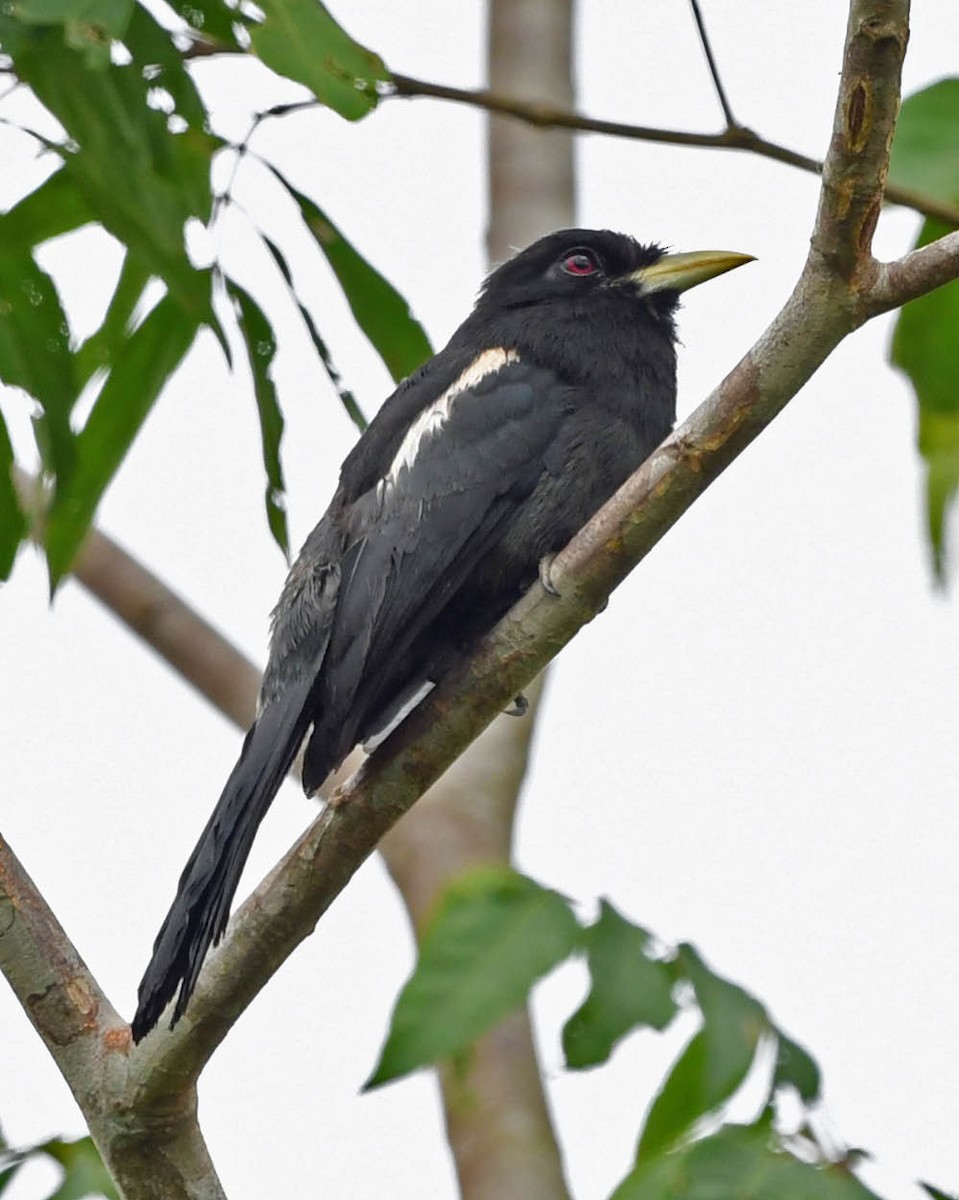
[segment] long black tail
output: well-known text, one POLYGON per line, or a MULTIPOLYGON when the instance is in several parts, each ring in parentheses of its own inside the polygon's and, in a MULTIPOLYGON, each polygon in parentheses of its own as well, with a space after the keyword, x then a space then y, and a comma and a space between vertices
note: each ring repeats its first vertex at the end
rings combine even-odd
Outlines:
POLYGON ((138 1042, 154 1027, 179 988, 170 1028, 183 1015, 209 947, 219 941, 226 927, 233 898, 257 830, 295 758, 308 727, 307 704, 310 686, 308 682, 290 688, 281 700, 266 707, 248 733, 238 761, 205 828, 181 876, 176 896, 154 944, 152 957, 138 989, 138 1007, 132 1025, 133 1041, 138 1042))

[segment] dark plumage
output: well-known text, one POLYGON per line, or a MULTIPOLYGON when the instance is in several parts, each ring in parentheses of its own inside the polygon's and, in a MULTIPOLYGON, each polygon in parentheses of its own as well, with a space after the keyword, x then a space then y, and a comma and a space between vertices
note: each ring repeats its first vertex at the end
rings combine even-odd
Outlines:
POLYGON ((139 1042, 180 989, 172 1020, 182 1016, 209 946, 222 936, 240 875, 257 829, 308 733, 303 772, 304 789, 311 794, 357 743, 375 735, 422 684, 437 680, 478 635, 489 629, 536 578, 540 559, 560 549, 668 433, 675 418, 675 312, 680 291, 747 261, 746 256, 714 252, 675 256, 609 231, 565 230, 543 238, 488 276, 473 311, 443 350, 399 386, 345 460, 330 508, 309 536, 286 582, 273 616, 270 656, 262 687, 260 713, 183 875, 139 990, 139 1006, 131 1028, 139 1042))

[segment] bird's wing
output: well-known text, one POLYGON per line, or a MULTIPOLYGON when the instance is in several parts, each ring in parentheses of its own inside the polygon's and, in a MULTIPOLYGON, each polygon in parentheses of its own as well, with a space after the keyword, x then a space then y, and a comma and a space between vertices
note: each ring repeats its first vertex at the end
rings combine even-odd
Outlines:
POLYGON ((373 700, 408 681, 396 672, 411 644, 431 623, 505 531, 542 474, 571 402, 569 393, 550 372, 525 365, 500 351, 473 368, 423 406, 402 437, 390 433, 391 454, 377 451, 381 474, 365 493, 352 500, 342 487, 328 513, 314 530, 290 576, 278 609, 261 714, 248 734, 239 759, 183 873, 175 899, 159 933, 140 990, 133 1030, 137 1042, 155 1025, 166 1005, 179 991, 173 1021, 183 1013, 208 948, 223 932, 234 892, 258 826, 290 766, 312 720, 314 731, 304 764, 304 786, 313 791, 353 746, 373 700))
POLYGON ((552 372, 519 361, 515 353, 498 350, 481 354, 444 393, 425 406, 408 428, 384 474, 352 505, 333 624, 316 699, 317 721, 303 772, 306 787, 315 787, 357 739, 363 721, 374 717, 368 705, 410 681, 396 675, 411 644, 426 630, 506 530, 543 473, 545 460, 572 405, 572 393, 552 372))

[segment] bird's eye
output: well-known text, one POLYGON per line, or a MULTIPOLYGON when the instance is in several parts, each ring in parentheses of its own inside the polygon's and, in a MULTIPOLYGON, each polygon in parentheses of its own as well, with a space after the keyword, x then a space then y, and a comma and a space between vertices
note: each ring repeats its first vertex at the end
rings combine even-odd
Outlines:
POLYGON ((600 268, 596 258, 592 253, 584 250, 576 250, 564 256, 561 262, 561 268, 566 274, 579 277, 592 275, 598 273, 600 268))

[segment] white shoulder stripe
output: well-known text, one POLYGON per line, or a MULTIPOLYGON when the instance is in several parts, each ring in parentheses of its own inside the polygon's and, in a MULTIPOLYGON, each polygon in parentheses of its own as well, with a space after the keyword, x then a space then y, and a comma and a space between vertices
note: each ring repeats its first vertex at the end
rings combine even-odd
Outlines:
POLYGON ((515 349, 491 348, 482 352, 444 392, 418 415, 408 429, 385 476, 376 487, 381 497, 395 486, 400 472, 404 468, 410 470, 419 454, 424 438, 435 436, 449 419, 453 402, 457 396, 475 386, 484 378, 508 365, 519 361, 519 355, 515 349))

